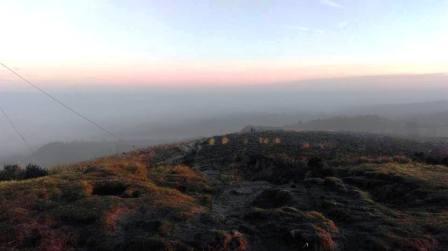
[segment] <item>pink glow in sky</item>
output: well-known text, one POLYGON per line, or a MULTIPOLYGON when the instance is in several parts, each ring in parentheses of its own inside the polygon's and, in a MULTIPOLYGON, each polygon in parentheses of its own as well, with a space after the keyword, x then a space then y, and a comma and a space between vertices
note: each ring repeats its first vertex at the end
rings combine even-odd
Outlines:
MULTIPOLYGON (((309 79, 367 75, 441 73, 448 73, 448 31, 448 1, 367 0, 363 1, 349 0, 319 1, 298 0, 276 1, 188 1, 125 1, 103 0, 57 1, 5 0, 0 3, 0 28, 2 35, 0 42, 0 60, 29 78, 45 85, 161 85, 165 86, 192 85, 245 85, 262 84, 309 79)), ((0 69, 0 87, 10 85, 11 75, 0 69)))

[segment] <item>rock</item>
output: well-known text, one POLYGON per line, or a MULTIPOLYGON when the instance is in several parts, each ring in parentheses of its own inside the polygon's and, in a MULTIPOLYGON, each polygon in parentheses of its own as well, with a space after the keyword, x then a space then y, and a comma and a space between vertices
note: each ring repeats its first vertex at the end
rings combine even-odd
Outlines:
POLYGON ((333 251, 337 250, 337 246, 335 241, 333 239, 331 233, 317 226, 309 224, 305 224, 300 228, 291 230, 289 233, 292 240, 298 244, 298 247, 302 247, 305 250, 309 249, 310 250, 333 251))
POLYGON ((244 251, 248 250, 248 243, 244 235, 238 231, 232 230, 233 231, 215 230, 212 230, 202 233, 196 235, 195 239, 195 243, 200 250, 206 250, 227 251, 244 251))
POLYGON ((305 188, 306 187, 308 188, 314 185, 322 185, 324 183, 324 179, 320 178, 306 178, 304 181, 305 188))
POLYGON ((236 189, 235 189, 230 192, 236 195, 246 195, 251 194, 253 193, 253 189, 249 187, 244 187, 236 189))
POLYGON ((335 189, 337 191, 343 192, 347 191, 347 189, 343 181, 340 179, 336 177, 325 177, 323 185, 331 189, 335 189))
POLYGON ((257 196, 252 204, 257 207, 264 208, 278 208, 284 206, 285 206, 292 201, 293 201, 293 196, 290 191, 285 190, 273 189, 269 189, 264 191, 259 195, 257 196))

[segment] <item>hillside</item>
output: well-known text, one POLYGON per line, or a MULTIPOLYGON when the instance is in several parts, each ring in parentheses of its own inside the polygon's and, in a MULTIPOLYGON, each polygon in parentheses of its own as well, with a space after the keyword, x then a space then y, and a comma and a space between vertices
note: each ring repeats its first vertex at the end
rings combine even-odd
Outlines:
POLYGON ((353 115, 374 114, 384 117, 392 119, 401 118, 412 118, 429 114, 434 114, 443 113, 448 111, 448 100, 439 100, 437 101, 428 102, 410 103, 388 104, 377 105, 371 106, 361 106, 347 110, 345 113, 353 115))
POLYGON ((337 116, 301 122, 293 125, 286 126, 285 128, 293 130, 314 130, 329 131, 352 132, 358 132, 382 134, 413 138, 423 138, 421 139, 448 137, 448 125, 447 112, 442 113, 438 113, 421 115, 404 119, 400 119, 398 118, 392 119, 375 115, 345 116, 337 116))
POLYGON ((345 116, 333 117, 321 119, 313 120, 295 125, 295 129, 308 130, 323 130, 359 132, 366 132, 382 134, 408 134, 413 132, 409 129, 405 127, 405 122, 388 119, 373 115, 367 115, 365 116, 355 116, 351 117, 345 116))
POLYGON ((448 152, 444 146, 374 135, 320 132, 294 132, 276 131, 232 134, 177 144, 158 146, 52 170, 49 176, 21 181, 0 182, 0 250, 250 250, 448 250, 448 167, 434 163, 448 163, 448 152))
POLYGON ((32 154, 2 157, 0 155, 0 165, 20 162, 24 163, 29 162, 52 168, 50 167, 61 165, 65 165, 69 163, 75 163, 83 161, 92 160, 103 156, 130 151, 144 147, 170 142, 166 140, 129 140, 127 141, 122 141, 118 142, 110 141, 83 141, 61 142, 54 142, 46 144, 36 149, 32 154))

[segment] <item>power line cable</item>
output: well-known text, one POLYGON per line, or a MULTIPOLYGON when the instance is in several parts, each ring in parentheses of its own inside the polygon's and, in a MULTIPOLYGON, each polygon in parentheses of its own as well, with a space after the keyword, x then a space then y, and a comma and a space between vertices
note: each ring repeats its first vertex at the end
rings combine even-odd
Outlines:
POLYGON ((33 152, 33 149, 24 135, 25 134, 22 134, 11 118, 1 106, 0 107, 0 112, 3 115, 10 126, 19 137, 24 143, 31 153, 33 152))
POLYGON ((2 66, 17 77, 46 96, 67 110, 84 120, 88 122, 100 130, 105 132, 119 142, 121 139, 112 132, 93 120, 79 112, 63 102, 40 87, 30 81, 21 75, 16 71, 4 64, 4 63, 0 62, 1 67, 2 66))

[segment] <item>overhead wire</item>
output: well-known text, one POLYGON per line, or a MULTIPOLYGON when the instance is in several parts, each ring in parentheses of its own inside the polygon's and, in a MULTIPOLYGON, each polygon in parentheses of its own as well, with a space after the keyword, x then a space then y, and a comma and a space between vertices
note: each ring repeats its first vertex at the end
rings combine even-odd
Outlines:
POLYGON ((6 69, 24 82, 40 92, 67 110, 84 120, 91 124, 100 130, 107 133, 107 134, 111 136, 118 141, 119 141, 119 137, 112 132, 101 125, 97 122, 84 115, 78 111, 68 105, 45 90, 24 77, 16 71, 5 64, 1 62, 0 61, 0 65, 4 67, 6 69))
POLYGON ((33 152, 33 148, 31 146, 29 142, 24 135, 19 129, 14 122, 10 116, 6 113, 5 109, 0 106, 0 112, 13 130, 16 134, 22 141, 31 153, 33 152))
MULTIPOLYGON (((0 65, 28 85, 35 89, 39 92, 46 96, 54 102, 78 117, 86 121, 101 131, 102 131, 109 135, 114 139, 116 147, 116 153, 120 152, 119 151, 119 144, 122 140, 114 133, 103 126, 99 123, 78 111, 67 104, 58 98, 54 96, 42 88, 26 78, 16 71, 4 63, 0 61, 0 65)), ((14 124, 10 117, 6 113, 2 112, 4 116, 10 118, 7 119, 16 132, 21 138, 24 142, 28 142, 24 136, 20 132, 14 124)))

